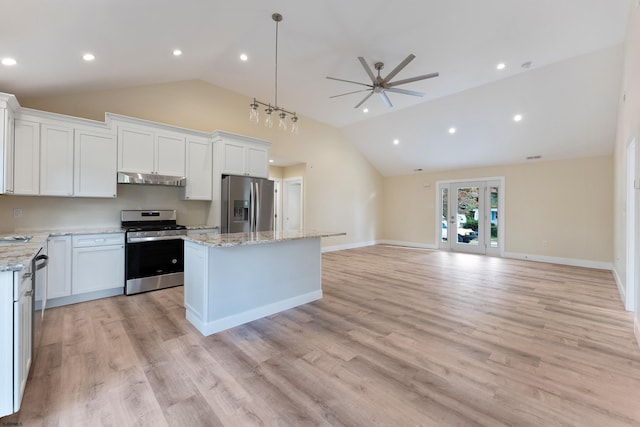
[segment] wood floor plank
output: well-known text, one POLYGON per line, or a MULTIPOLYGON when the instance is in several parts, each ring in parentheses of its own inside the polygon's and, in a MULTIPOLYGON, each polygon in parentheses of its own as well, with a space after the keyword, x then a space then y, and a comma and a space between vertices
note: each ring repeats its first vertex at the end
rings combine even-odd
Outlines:
POLYGON ((204 338, 185 318, 182 287, 129 296, 122 296, 47 310, 40 348, 28 381, 22 411, 0 421, 28 426, 356 426, 502 426, 640 426, 640 351, 634 336, 632 314, 624 311, 611 271, 382 245, 323 254, 323 299, 204 338))

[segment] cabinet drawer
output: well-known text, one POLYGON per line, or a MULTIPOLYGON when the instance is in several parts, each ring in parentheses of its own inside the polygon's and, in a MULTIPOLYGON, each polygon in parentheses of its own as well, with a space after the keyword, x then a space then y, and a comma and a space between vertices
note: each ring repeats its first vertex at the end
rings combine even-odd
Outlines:
POLYGON ((83 247, 104 246, 109 245, 119 245, 124 244, 124 233, 113 233, 111 234, 100 234, 78 235, 74 235, 72 238, 72 245, 74 248, 83 247))

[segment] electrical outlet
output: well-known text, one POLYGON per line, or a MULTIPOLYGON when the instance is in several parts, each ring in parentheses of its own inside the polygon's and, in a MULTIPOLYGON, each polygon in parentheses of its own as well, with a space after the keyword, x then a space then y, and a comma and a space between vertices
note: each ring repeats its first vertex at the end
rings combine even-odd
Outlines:
POLYGON ((23 212, 22 209, 18 208, 16 208, 13 210, 13 214, 14 218, 19 218, 23 216, 23 212))

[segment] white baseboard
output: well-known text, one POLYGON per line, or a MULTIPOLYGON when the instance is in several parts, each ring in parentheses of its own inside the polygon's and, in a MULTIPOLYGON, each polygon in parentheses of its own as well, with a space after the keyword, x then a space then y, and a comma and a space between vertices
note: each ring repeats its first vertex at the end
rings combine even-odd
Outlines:
POLYGON ((369 241, 367 242, 360 242, 341 245, 338 245, 322 247, 321 252, 330 252, 343 250, 352 249, 376 245, 379 242, 375 241, 369 241))
POLYGON ((618 273, 615 269, 616 268, 612 268, 612 270, 614 277, 619 293, 620 296, 626 311, 630 311, 632 310, 628 310, 626 302, 626 290, 622 282, 618 273))
POLYGON ((613 264, 608 262, 600 262, 596 261, 566 258, 543 256, 509 252, 506 252, 502 255, 506 258, 509 258, 541 262, 565 265, 589 268, 613 271, 613 264))
POLYGON ((203 335, 208 336, 218 332, 275 314, 322 298, 322 290, 317 290, 306 294, 300 295, 240 313, 206 323, 202 322, 198 317, 189 310, 186 313, 186 317, 203 335))
POLYGON ((377 244, 382 244, 400 246, 416 248, 427 249, 438 249, 437 245, 433 244, 428 244, 415 242, 411 242, 394 240, 379 240, 377 244))

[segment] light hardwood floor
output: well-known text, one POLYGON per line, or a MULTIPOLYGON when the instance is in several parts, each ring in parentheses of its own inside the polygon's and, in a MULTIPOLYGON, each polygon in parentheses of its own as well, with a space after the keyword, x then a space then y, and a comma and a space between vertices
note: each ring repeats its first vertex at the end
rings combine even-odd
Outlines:
POLYGON ((323 254, 324 299, 208 337, 201 336, 185 319, 182 287, 128 297, 122 296, 48 310, 40 349, 29 379, 21 412, 0 420, 0 425, 87 426, 251 426, 255 425, 434 426, 623 426, 640 425, 640 351, 634 337, 632 314, 624 311, 611 272, 464 254, 380 246, 323 254))

